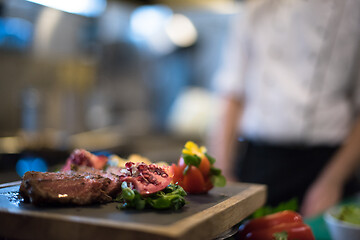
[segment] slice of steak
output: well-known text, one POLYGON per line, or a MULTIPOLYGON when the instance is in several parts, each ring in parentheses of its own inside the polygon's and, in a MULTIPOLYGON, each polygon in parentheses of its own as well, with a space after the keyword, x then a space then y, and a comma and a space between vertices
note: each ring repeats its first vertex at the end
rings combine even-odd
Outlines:
POLYGON ((60 173, 56 172, 43 172, 30 171, 26 172, 22 178, 22 179, 19 191, 20 195, 24 198, 24 201, 28 202, 30 201, 28 193, 28 191, 25 186, 26 181, 30 179, 46 180, 57 179, 72 178, 73 176, 72 172, 64 172, 60 173))
POLYGON ((122 180, 121 182, 119 176, 110 172, 89 167, 85 166, 74 166, 73 169, 76 173, 83 174, 89 173, 92 174, 96 174, 102 176, 102 177, 110 179, 111 181, 107 188, 107 189, 104 190, 108 195, 114 198, 121 192, 121 186, 122 180))
POLYGON ((25 175, 22 182, 21 196, 25 191, 29 201, 35 205, 85 205, 97 203, 104 203, 112 201, 112 199, 105 191, 110 183, 110 179, 102 177, 98 175, 88 173, 82 174, 78 174, 73 172, 59 173, 43 173, 36 172, 25 175))

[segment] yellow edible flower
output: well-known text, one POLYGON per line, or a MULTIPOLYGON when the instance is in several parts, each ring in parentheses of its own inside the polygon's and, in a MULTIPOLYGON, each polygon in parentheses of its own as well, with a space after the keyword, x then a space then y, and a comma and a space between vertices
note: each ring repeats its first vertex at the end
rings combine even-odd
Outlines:
POLYGON ((192 151, 185 148, 182 150, 183 155, 184 154, 191 155, 193 155, 193 152, 192 151))
POLYGON ((206 147, 204 146, 199 147, 197 144, 191 141, 187 141, 189 142, 186 142, 185 146, 182 151, 183 154, 194 155, 195 155, 201 158, 204 158, 207 151, 206 147))

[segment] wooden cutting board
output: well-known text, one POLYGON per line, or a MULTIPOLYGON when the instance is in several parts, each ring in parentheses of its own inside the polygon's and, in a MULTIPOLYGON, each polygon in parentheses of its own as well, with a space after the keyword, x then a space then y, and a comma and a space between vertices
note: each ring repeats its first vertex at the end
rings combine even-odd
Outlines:
POLYGON ((131 239, 168 239, 179 240, 184 239, 189 240, 194 239, 212 239, 237 224, 265 203, 266 195, 266 186, 262 185, 241 183, 232 183, 223 188, 214 188, 208 194, 200 195, 190 195, 185 198, 189 202, 179 211, 162 211, 148 210, 144 211, 128 210, 116 210, 117 203, 80 207, 37 207, 21 201, 18 196, 19 184, 0 184, 0 237, 23 239, 105 239, 113 240, 118 239, 126 240, 131 239))

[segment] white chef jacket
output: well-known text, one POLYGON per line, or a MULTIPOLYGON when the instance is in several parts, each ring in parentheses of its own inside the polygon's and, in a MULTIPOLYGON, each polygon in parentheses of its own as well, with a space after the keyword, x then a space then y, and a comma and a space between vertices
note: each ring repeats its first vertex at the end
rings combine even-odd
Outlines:
POLYGON ((221 67, 216 75, 215 86, 221 93, 229 96, 245 98, 245 105, 243 117, 239 122, 239 129, 243 135, 249 139, 276 142, 337 145, 346 137, 360 105, 360 79, 357 74, 360 67, 359 49, 360 43, 360 0, 252 0, 242 6, 239 13, 224 52, 224 56, 221 67))

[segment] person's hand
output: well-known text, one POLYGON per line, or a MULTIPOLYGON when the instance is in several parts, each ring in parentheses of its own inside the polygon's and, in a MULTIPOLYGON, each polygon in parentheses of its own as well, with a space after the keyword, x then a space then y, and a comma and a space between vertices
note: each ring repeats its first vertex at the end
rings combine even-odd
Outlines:
POLYGON ((319 179, 313 183, 308 190, 305 196, 301 207, 300 212, 304 217, 312 217, 322 213, 327 209, 335 205, 341 199, 342 193, 342 185, 338 183, 334 183, 334 182, 323 179, 319 179))

